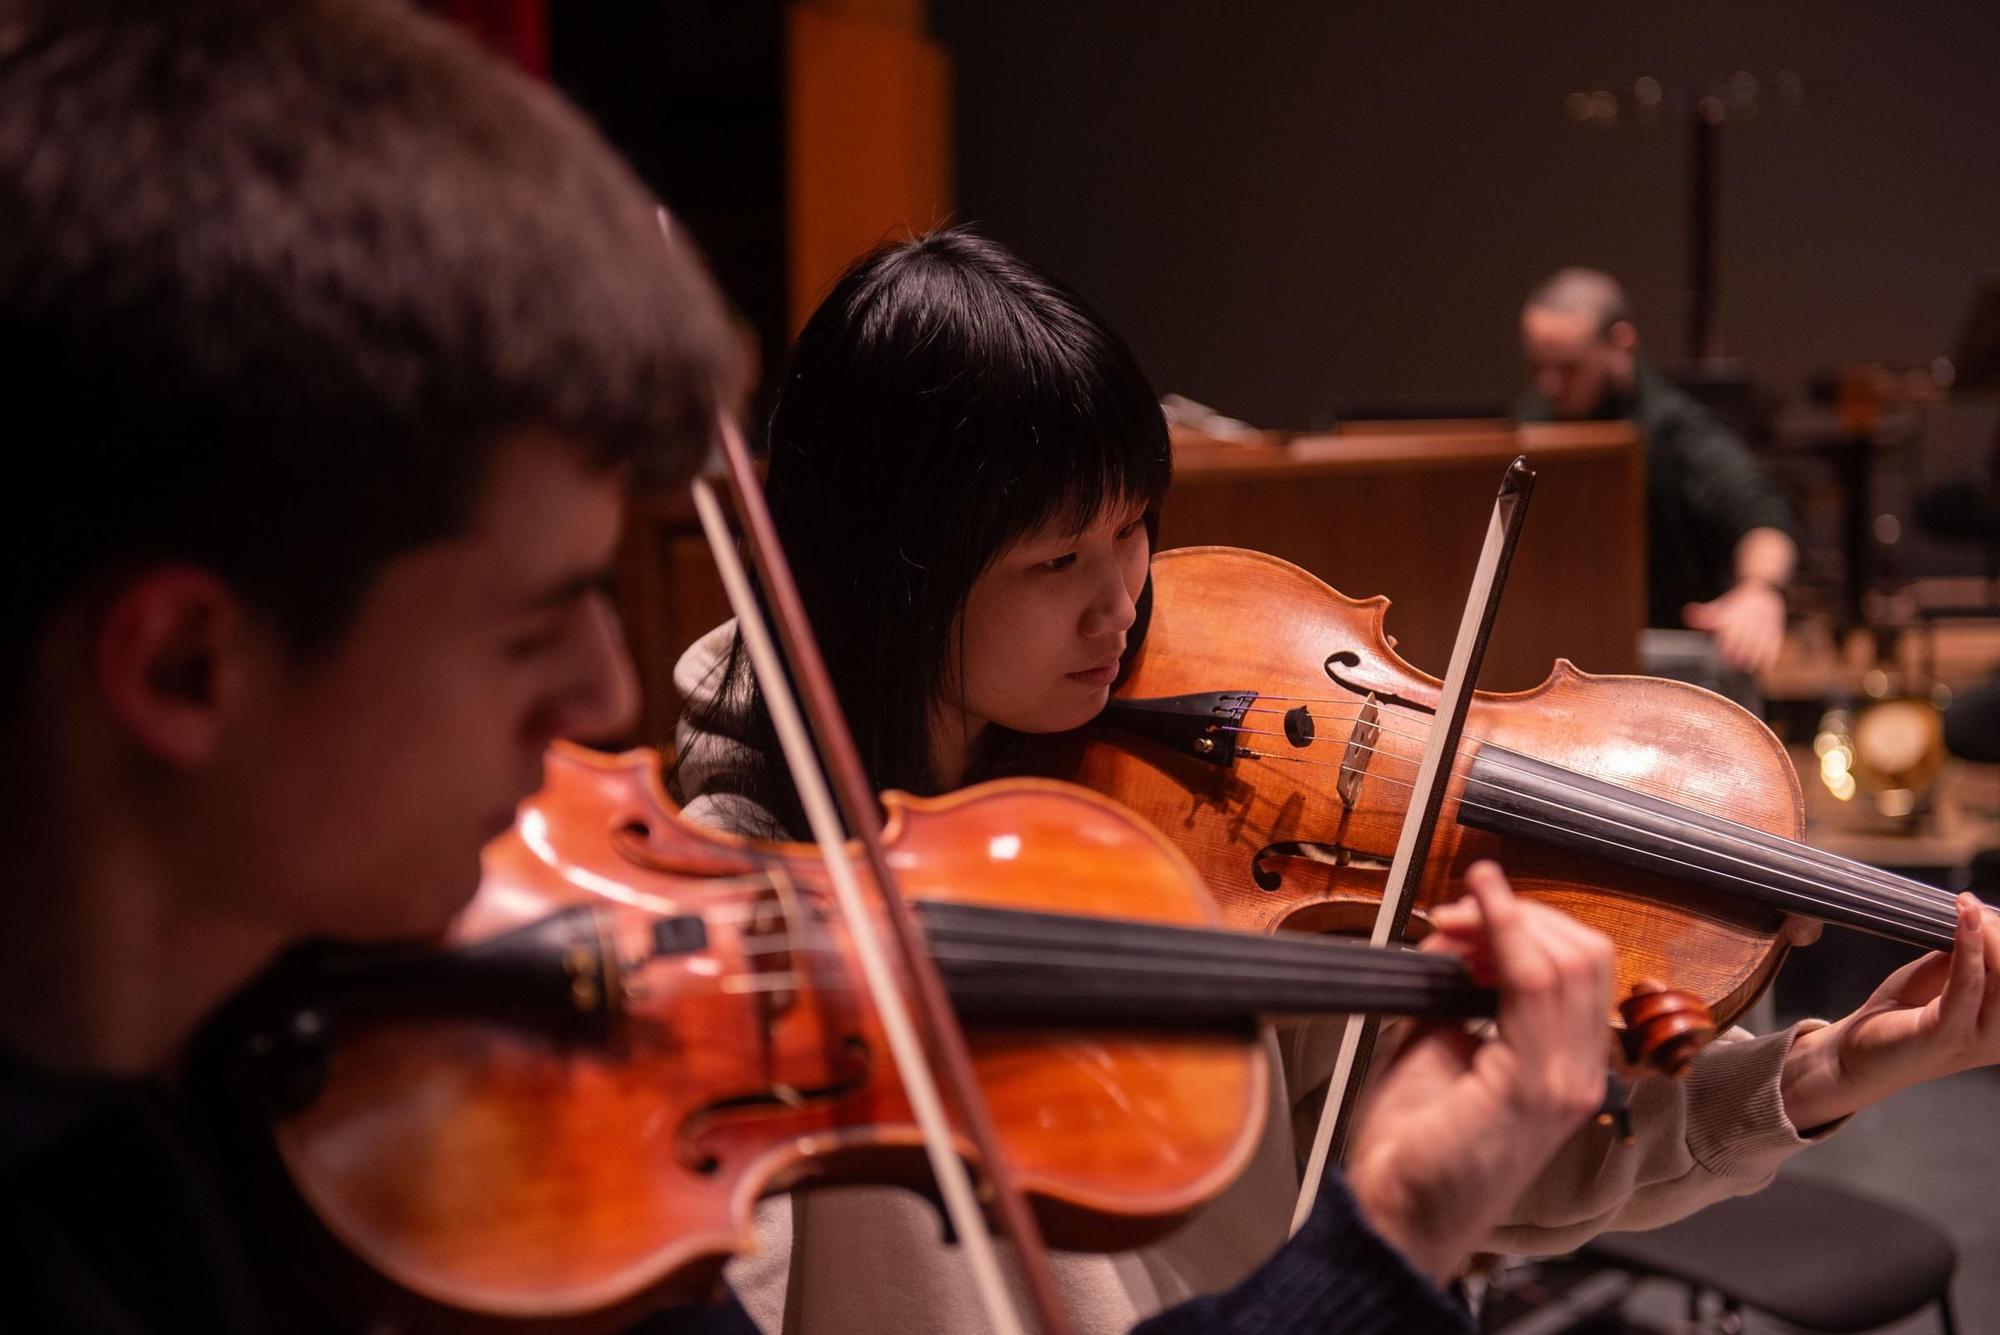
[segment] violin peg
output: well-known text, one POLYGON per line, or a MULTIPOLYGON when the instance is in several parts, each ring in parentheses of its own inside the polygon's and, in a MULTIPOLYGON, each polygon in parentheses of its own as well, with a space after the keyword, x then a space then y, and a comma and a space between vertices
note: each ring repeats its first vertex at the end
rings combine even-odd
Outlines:
POLYGON ((1628 1060, 1674 1077, 1683 1074, 1702 1047, 1715 1036, 1716 1026, 1710 1010, 1700 998, 1688 992, 1669 988, 1657 980, 1645 979, 1635 984, 1630 995, 1618 1006, 1625 1023, 1624 1044, 1628 1060))

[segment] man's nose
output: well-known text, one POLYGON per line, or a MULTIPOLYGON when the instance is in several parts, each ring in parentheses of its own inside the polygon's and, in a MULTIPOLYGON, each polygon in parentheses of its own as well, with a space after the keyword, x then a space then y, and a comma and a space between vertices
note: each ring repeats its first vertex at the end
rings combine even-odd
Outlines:
POLYGON ((637 675, 615 607, 606 596, 592 599, 577 652, 575 676, 566 689, 555 722, 555 735, 579 740, 614 739, 626 734, 636 722, 639 704, 637 675))

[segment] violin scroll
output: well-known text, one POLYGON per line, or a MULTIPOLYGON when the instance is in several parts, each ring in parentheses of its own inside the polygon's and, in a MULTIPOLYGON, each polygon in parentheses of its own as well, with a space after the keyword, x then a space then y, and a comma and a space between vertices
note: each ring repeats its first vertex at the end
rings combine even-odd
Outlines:
POLYGON ((1669 988, 1653 978, 1639 981, 1618 1008, 1626 1024, 1622 1036, 1626 1057, 1633 1063, 1673 1077, 1683 1074, 1698 1052, 1716 1035, 1716 1025, 1707 1004, 1690 992, 1669 988))

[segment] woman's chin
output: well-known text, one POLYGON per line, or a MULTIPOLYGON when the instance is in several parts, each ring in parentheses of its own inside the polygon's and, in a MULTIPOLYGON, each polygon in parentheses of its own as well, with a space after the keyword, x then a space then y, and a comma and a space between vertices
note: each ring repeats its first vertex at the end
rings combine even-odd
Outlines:
POLYGON ((1101 713, 1110 695, 1110 687, 1100 687, 1081 693, 1086 698, 1053 704, 1037 713, 1033 718, 1008 725, 1015 731, 1032 735, 1046 735, 1072 731, 1089 723, 1101 713))

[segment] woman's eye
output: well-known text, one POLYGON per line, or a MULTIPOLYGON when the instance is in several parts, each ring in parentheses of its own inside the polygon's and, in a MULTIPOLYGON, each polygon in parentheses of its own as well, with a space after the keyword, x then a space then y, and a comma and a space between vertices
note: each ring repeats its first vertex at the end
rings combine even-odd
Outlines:
POLYGON ((1038 563, 1036 569, 1052 572, 1058 572, 1069 569, 1077 559, 1077 554, 1073 552, 1038 563))
POLYGON ((1135 518, 1115 533, 1116 540, 1122 541, 1132 536, 1139 531, 1143 524, 1143 515, 1135 518))

